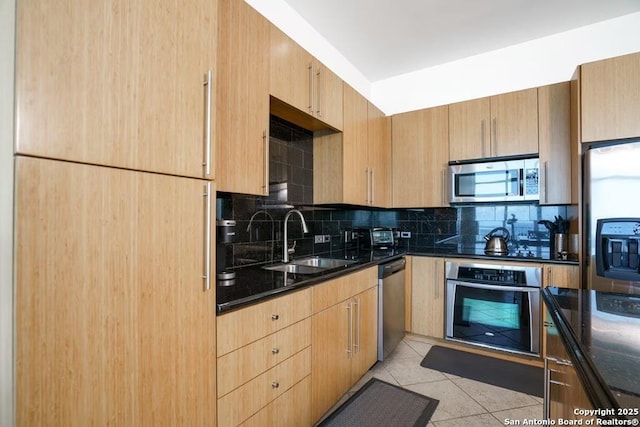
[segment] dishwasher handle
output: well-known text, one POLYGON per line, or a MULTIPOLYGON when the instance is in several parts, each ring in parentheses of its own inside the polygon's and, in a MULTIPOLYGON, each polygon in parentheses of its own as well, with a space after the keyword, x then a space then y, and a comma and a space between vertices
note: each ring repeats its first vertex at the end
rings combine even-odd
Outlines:
POLYGON ((405 270, 406 262, 404 258, 400 258, 402 259, 392 261, 379 266, 379 279, 383 279, 387 277, 400 271, 405 270))

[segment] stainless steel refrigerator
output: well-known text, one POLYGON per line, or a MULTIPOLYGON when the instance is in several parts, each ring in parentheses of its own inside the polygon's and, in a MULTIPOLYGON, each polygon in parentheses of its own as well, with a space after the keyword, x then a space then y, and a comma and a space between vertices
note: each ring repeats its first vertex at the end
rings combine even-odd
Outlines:
POLYGON ((640 295, 640 262, 639 258, 640 228, 640 138, 621 142, 592 144, 585 153, 584 164, 584 186, 583 213, 586 257, 584 265, 588 289, 636 294, 640 295))

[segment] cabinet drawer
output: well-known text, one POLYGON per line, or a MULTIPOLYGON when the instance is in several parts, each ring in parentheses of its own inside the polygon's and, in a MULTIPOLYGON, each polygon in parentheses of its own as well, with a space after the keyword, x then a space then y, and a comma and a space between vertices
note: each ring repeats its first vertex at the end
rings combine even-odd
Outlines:
POLYGON ((311 367, 311 347, 305 349, 228 394, 218 400, 218 427, 236 426, 259 411, 304 378, 310 375, 311 367))
POLYGON ((240 425, 243 427, 289 427, 312 426, 311 413, 311 377, 307 376, 293 387, 256 414, 240 425))
POLYGON ((311 315, 311 289, 306 289, 295 292, 226 314, 217 317, 217 347, 219 357, 246 345, 284 328, 311 315))
POLYGON ((317 313, 325 309, 349 298, 377 284, 378 267, 372 267, 365 270, 360 271, 317 285, 312 288, 313 294, 313 313, 317 313))
POLYGON ((311 319, 307 318, 284 329, 218 358, 217 388, 219 397, 223 396, 307 347, 311 345, 311 319))

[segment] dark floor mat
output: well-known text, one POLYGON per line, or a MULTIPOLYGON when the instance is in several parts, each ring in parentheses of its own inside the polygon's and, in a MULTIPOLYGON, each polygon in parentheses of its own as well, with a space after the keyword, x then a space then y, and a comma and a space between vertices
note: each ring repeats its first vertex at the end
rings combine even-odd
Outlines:
POLYGON ((374 378, 372 378, 359 390, 322 422, 318 427, 423 427, 427 425, 439 402, 439 401, 374 378))
POLYGON ((433 346, 429 351, 421 363, 422 367, 433 369, 454 375, 486 383, 535 396, 543 397, 544 383, 544 370, 540 367, 532 366, 449 348, 440 346, 433 346))

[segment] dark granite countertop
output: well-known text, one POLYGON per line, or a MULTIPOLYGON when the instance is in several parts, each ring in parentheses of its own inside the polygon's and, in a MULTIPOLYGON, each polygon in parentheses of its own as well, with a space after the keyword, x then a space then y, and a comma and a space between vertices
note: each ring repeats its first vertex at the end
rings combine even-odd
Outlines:
POLYGON ((545 259, 544 257, 488 256, 482 252, 447 248, 437 249, 430 248, 424 249, 365 250, 358 249, 335 251, 330 254, 322 254, 322 257, 352 260, 356 262, 344 268, 324 272, 312 275, 304 275, 265 270, 263 265, 246 266, 235 269, 236 277, 232 281, 217 281, 217 310, 219 314, 277 296, 284 292, 290 291, 313 285, 338 276, 398 258, 404 255, 440 257, 453 257, 492 260, 517 261, 571 264, 577 265, 576 261, 566 261, 545 259))
POLYGON ((347 266, 313 274, 295 274, 263 269, 264 265, 247 266, 235 269, 236 277, 231 282, 218 281, 216 290, 217 310, 219 314, 274 297, 286 292, 310 286, 344 274, 353 272, 376 265, 380 263, 402 257, 407 252, 396 250, 345 250, 321 255, 325 258, 342 259, 355 261, 347 266))
POLYGON ((595 408, 609 408, 638 410, 640 406, 640 297, 627 294, 620 294, 596 291, 548 287, 543 290, 542 295, 552 317, 568 349, 575 368, 595 408))

